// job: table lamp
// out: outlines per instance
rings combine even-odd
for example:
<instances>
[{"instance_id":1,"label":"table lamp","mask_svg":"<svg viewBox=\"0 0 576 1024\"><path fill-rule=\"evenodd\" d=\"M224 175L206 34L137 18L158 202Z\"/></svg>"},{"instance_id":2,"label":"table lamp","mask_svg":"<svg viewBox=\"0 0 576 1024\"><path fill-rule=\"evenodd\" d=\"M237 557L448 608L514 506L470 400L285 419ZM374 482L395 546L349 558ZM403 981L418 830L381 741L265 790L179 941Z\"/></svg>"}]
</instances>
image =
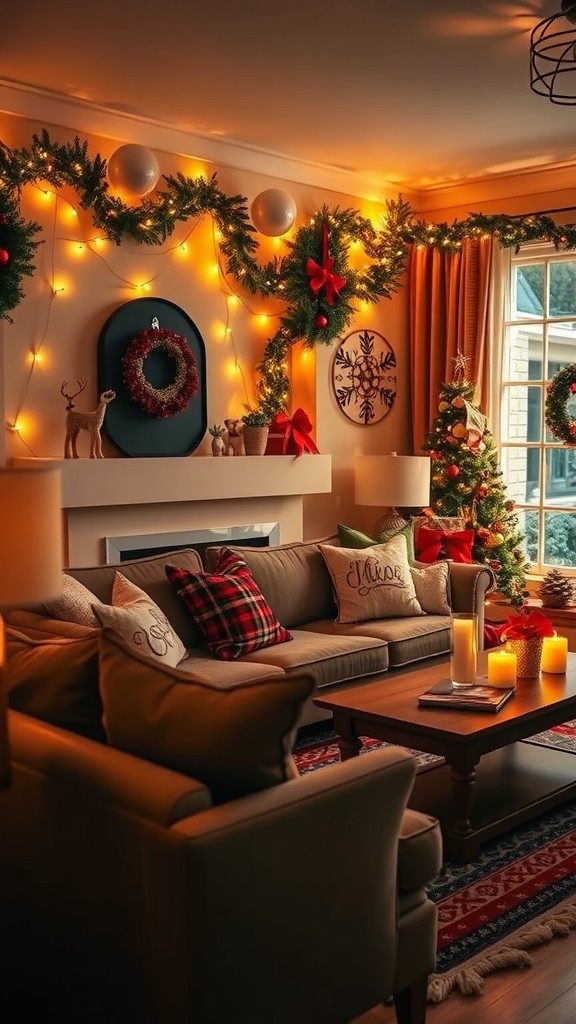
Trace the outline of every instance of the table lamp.
<instances>
[{"instance_id":1,"label":"table lamp","mask_svg":"<svg viewBox=\"0 0 576 1024\"><path fill-rule=\"evenodd\" d=\"M428 505L430 492L430 461L429 457L413 456L401 456L393 452L386 455L361 455L356 458L355 467L355 501L356 505L378 506L385 509L374 529L374 537L378 538L383 532L406 526L406 520L397 508L420 510Z\"/></svg>"},{"instance_id":2,"label":"table lamp","mask_svg":"<svg viewBox=\"0 0 576 1024\"><path fill-rule=\"evenodd\" d=\"M59 468L40 465L26 468L0 468L0 607L8 605L23 605L52 598L62 589L62 534L60 472ZM0 788L5 788L9 782L9 756L6 714L7 694L5 673L6 649L4 622L0 613Z\"/></svg>"}]
</instances>

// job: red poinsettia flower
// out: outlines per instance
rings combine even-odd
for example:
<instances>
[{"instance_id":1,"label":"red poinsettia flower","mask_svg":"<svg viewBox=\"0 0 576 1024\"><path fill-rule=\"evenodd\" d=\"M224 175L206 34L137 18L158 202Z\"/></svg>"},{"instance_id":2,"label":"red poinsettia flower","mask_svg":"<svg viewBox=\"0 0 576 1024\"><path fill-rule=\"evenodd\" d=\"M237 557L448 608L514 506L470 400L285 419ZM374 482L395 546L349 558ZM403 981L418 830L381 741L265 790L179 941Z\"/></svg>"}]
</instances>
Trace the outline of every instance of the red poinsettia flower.
<instances>
[{"instance_id":1,"label":"red poinsettia flower","mask_svg":"<svg viewBox=\"0 0 576 1024\"><path fill-rule=\"evenodd\" d=\"M530 610L526 608L521 608L518 614L510 616L498 629L501 641L510 640L540 638L554 635L555 631L550 620L547 615L538 609Z\"/></svg>"}]
</instances>

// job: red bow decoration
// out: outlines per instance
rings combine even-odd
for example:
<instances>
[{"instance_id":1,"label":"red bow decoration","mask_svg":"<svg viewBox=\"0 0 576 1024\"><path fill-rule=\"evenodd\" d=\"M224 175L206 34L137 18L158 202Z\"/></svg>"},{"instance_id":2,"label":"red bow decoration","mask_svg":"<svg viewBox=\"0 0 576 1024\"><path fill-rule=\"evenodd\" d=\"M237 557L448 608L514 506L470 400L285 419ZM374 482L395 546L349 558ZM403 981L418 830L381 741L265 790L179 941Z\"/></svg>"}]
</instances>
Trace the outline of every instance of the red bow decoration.
<instances>
[{"instance_id":1,"label":"red bow decoration","mask_svg":"<svg viewBox=\"0 0 576 1024\"><path fill-rule=\"evenodd\" d=\"M310 258L306 262L306 273L310 278L309 284L313 293L318 294L324 287L327 303L332 306L335 297L346 284L346 280L333 272L334 260L329 254L329 239L327 227L324 223L323 228L323 243L322 262L321 266Z\"/></svg>"},{"instance_id":2,"label":"red bow decoration","mask_svg":"<svg viewBox=\"0 0 576 1024\"><path fill-rule=\"evenodd\" d=\"M312 424L309 418L302 408L298 408L291 419L284 413L277 413L272 420L269 428L271 433L283 433L283 454L286 454L290 439L292 439L296 448L296 457L300 456L304 451L317 454L319 450L313 440L308 436L312 428Z\"/></svg>"},{"instance_id":3,"label":"red bow decoration","mask_svg":"<svg viewBox=\"0 0 576 1024\"><path fill-rule=\"evenodd\" d=\"M417 559L422 562L431 563L442 557L458 562L468 563L472 562L471 550L474 537L474 530L452 531L435 530L425 527L419 527L415 540Z\"/></svg>"}]
</instances>

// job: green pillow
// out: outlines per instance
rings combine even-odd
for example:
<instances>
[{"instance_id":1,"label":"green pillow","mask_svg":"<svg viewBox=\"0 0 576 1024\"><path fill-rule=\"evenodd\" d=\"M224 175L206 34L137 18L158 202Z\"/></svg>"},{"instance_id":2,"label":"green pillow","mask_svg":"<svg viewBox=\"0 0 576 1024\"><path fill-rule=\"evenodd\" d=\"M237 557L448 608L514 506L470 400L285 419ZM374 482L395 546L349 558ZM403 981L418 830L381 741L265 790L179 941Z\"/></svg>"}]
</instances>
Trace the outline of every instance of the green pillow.
<instances>
[{"instance_id":1,"label":"green pillow","mask_svg":"<svg viewBox=\"0 0 576 1024\"><path fill-rule=\"evenodd\" d=\"M386 531L382 531L376 539L370 537L358 530L339 524L337 529L340 542L343 547L362 549L378 544L384 543L396 536L403 533L406 539L408 561L411 566L415 561L414 533L413 522L409 521L404 527L399 527Z\"/></svg>"}]
</instances>

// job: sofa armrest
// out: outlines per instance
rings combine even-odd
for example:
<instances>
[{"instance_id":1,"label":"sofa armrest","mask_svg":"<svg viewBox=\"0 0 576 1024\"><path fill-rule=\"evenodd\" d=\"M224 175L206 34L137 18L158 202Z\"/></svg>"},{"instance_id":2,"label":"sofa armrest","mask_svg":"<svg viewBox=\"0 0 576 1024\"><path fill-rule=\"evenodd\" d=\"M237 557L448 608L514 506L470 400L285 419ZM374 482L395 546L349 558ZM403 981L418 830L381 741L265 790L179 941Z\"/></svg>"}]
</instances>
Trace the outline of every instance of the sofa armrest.
<instances>
[{"instance_id":1,"label":"sofa armrest","mask_svg":"<svg viewBox=\"0 0 576 1024\"><path fill-rule=\"evenodd\" d=\"M456 612L475 612L478 617L478 650L484 650L484 611L486 595L492 590L495 584L495 576L489 566L478 563L465 563L449 562L449 573L452 609Z\"/></svg>"},{"instance_id":2,"label":"sofa armrest","mask_svg":"<svg viewBox=\"0 0 576 1024\"><path fill-rule=\"evenodd\" d=\"M212 1019L262 1022L300 1020L306 1006L305 1020L349 1020L392 995L397 974L398 928L397 840L415 772L414 760L402 749L389 746L175 823L171 831L183 839L183 850L164 844L149 847L148 876L166 880L161 895L151 907L151 934L159 942L150 959L172 973L171 981L162 988L180 1004L192 1005L196 995L181 986L197 970L209 992L218 992L218 1010ZM434 954L427 960L413 960L411 982L433 970ZM171 933L170 949L179 951L181 962L171 961L164 943ZM177 899L186 878L190 897L185 905ZM173 1019L176 1004L163 1007L164 1019ZM428 947L435 950L435 931L432 925ZM281 991L282 1009L276 1006Z\"/></svg>"},{"instance_id":3,"label":"sofa armrest","mask_svg":"<svg viewBox=\"0 0 576 1024\"><path fill-rule=\"evenodd\" d=\"M8 714L8 734L14 784L26 787L27 781L42 778L44 782L66 790L72 800L78 793L88 804L93 801L165 826L211 807L211 794L202 783L188 777L16 711L10 710ZM8 804L10 790L5 799Z\"/></svg>"}]
</instances>

